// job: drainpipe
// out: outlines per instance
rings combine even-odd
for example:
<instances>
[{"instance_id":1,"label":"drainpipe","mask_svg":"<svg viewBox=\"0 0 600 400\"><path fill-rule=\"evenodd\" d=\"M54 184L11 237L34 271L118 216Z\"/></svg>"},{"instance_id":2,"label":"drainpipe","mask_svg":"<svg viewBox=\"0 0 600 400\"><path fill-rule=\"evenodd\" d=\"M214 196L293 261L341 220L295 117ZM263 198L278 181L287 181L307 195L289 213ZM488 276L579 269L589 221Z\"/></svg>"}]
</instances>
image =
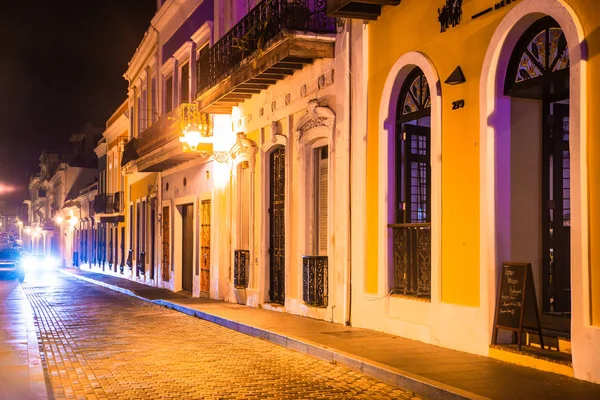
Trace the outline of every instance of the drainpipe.
<instances>
[{"instance_id":1,"label":"drainpipe","mask_svg":"<svg viewBox=\"0 0 600 400\"><path fill-rule=\"evenodd\" d=\"M155 241L154 250L154 256L150 259L154 259L155 265L151 265L151 268L154 269L154 287L160 287L162 272L162 257L158 256L162 254L162 239L160 239L162 235L162 204L162 172L157 172L156 182L157 188L157 195L155 215L153 223L155 228L155 236L151 239ZM151 93L156 99L156 104L157 110L152 110L152 113L150 122L153 124L155 115L160 115L159 111L162 105L160 96L162 85L159 80L161 64L160 63L160 34L158 29L151 23L150 26L154 31L156 35L156 50L155 55L156 69L155 67L156 78L155 93ZM152 88L152 76L150 76L147 83ZM153 102L150 98L150 104ZM156 230L158 230L159 234L157 234ZM161 215L160 219L157 217Z\"/></svg>"},{"instance_id":2,"label":"drainpipe","mask_svg":"<svg viewBox=\"0 0 600 400\"><path fill-rule=\"evenodd\" d=\"M346 268L346 284L345 325L351 326L351 298L352 284L351 280L352 272L352 258L351 254L352 244L352 163L352 105L352 77L351 73L352 67L351 37L352 23L350 19L345 19L348 24L347 35L346 48L348 56L348 94L347 98L348 122L348 193L348 237L347 242L348 260Z\"/></svg>"}]
</instances>

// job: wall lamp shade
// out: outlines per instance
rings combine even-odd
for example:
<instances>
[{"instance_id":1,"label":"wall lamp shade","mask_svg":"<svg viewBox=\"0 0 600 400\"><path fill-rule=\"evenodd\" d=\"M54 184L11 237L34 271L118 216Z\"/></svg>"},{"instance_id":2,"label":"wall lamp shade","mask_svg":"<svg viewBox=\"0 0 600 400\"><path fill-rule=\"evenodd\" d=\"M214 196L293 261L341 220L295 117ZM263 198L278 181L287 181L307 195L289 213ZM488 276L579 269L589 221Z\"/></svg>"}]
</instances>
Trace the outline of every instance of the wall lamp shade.
<instances>
[{"instance_id":1,"label":"wall lamp shade","mask_svg":"<svg viewBox=\"0 0 600 400\"><path fill-rule=\"evenodd\" d=\"M188 145L191 151L196 151L199 145L203 143L212 143L211 137L203 134L197 126L191 125L184 130L183 135L179 137L179 141Z\"/></svg>"},{"instance_id":2,"label":"wall lamp shade","mask_svg":"<svg viewBox=\"0 0 600 400\"><path fill-rule=\"evenodd\" d=\"M455 85L460 84L466 82L466 79L462 70L460 66L458 66L445 81L445 83L451 85Z\"/></svg>"}]
</instances>

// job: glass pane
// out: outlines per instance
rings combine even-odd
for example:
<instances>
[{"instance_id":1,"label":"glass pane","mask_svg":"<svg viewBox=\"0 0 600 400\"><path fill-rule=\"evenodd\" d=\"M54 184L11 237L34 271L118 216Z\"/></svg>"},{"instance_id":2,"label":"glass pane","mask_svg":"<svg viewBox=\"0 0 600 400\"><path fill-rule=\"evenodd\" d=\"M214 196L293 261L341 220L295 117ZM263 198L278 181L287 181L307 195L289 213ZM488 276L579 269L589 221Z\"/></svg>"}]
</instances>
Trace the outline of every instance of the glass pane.
<instances>
[{"instance_id":1,"label":"glass pane","mask_svg":"<svg viewBox=\"0 0 600 400\"><path fill-rule=\"evenodd\" d=\"M569 59L568 48L565 43L566 39L561 29L559 28L552 28L549 30L550 42L550 50L549 59L552 66L557 57L559 58L554 67L552 71L556 71L567 68L569 64ZM559 55L560 48L564 46L564 50Z\"/></svg>"},{"instance_id":2,"label":"glass pane","mask_svg":"<svg viewBox=\"0 0 600 400\"><path fill-rule=\"evenodd\" d=\"M419 102L421 101L421 76L418 76L413 82L410 87L409 91L415 99ZM422 104L418 104L419 107Z\"/></svg>"},{"instance_id":3,"label":"glass pane","mask_svg":"<svg viewBox=\"0 0 600 400\"><path fill-rule=\"evenodd\" d=\"M402 114L405 115L414 112L418 111L418 106L411 95L407 92L404 102Z\"/></svg>"},{"instance_id":4,"label":"glass pane","mask_svg":"<svg viewBox=\"0 0 600 400\"><path fill-rule=\"evenodd\" d=\"M542 75L542 71L536 66L528 55L524 53L521 58L518 68L518 72L516 75L515 81L516 83L520 82L537 77Z\"/></svg>"},{"instance_id":5,"label":"glass pane","mask_svg":"<svg viewBox=\"0 0 600 400\"><path fill-rule=\"evenodd\" d=\"M544 69L547 67L546 62L546 53L547 49L546 42L546 31L544 30L537 35L530 43L527 48L533 56Z\"/></svg>"}]
</instances>

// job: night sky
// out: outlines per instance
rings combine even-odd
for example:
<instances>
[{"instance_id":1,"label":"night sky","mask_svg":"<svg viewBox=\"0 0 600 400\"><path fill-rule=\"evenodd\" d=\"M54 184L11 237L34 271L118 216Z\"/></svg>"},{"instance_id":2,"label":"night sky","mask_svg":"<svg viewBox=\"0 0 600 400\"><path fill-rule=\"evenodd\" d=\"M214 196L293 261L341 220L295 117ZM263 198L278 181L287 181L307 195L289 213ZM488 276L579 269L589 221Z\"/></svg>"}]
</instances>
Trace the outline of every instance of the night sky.
<instances>
[{"instance_id":1,"label":"night sky","mask_svg":"<svg viewBox=\"0 0 600 400\"><path fill-rule=\"evenodd\" d=\"M41 149L60 151L71 133L76 133L87 121L103 128L107 119L127 97L127 84L123 75L156 10L156 0L66 0L60 1L18 0L3 3L0 18L0 188L6 185L17 186L19 190L10 194L0 191L0 212L6 212L2 205L20 203L26 197L29 175L37 172Z\"/></svg>"}]
</instances>

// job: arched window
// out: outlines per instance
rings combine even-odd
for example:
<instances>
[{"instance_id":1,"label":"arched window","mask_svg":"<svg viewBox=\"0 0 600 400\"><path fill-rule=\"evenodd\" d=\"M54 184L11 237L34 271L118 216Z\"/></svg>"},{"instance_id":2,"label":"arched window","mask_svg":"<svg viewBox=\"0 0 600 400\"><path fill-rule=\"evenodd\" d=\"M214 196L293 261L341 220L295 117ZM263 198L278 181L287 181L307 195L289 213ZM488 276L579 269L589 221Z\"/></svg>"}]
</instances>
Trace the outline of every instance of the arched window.
<instances>
[{"instance_id":1,"label":"arched window","mask_svg":"<svg viewBox=\"0 0 600 400\"><path fill-rule=\"evenodd\" d=\"M415 68L407 77L400 93L397 109L395 137L393 141L395 157L394 173L395 177L394 222L388 226L392 229L393 243L393 281L391 289L396 293L419 297L429 297L431 293L431 171L430 154L431 98L429 85L422 70Z\"/></svg>"},{"instance_id":2,"label":"arched window","mask_svg":"<svg viewBox=\"0 0 600 400\"><path fill-rule=\"evenodd\" d=\"M533 98L541 99L543 95L554 95L563 96L568 93L570 59L566 39L562 30L553 18L547 17L541 19L532 25L523 35L516 46L508 66L507 75L505 82L505 94L518 97Z\"/></svg>"},{"instance_id":3,"label":"arched window","mask_svg":"<svg viewBox=\"0 0 600 400\"><path fill-rule=\"evenodd\" d=\"M431 201L430 184L431 169L430 164L430 126L431 100L429 86L425 76L419 68L415 68L408 76L400 94L397 116L396 143L396 199L398 204L396 216L396 222L403 223L417 223L430 222L430 205Z\"/></svg>"}]
</instances>

